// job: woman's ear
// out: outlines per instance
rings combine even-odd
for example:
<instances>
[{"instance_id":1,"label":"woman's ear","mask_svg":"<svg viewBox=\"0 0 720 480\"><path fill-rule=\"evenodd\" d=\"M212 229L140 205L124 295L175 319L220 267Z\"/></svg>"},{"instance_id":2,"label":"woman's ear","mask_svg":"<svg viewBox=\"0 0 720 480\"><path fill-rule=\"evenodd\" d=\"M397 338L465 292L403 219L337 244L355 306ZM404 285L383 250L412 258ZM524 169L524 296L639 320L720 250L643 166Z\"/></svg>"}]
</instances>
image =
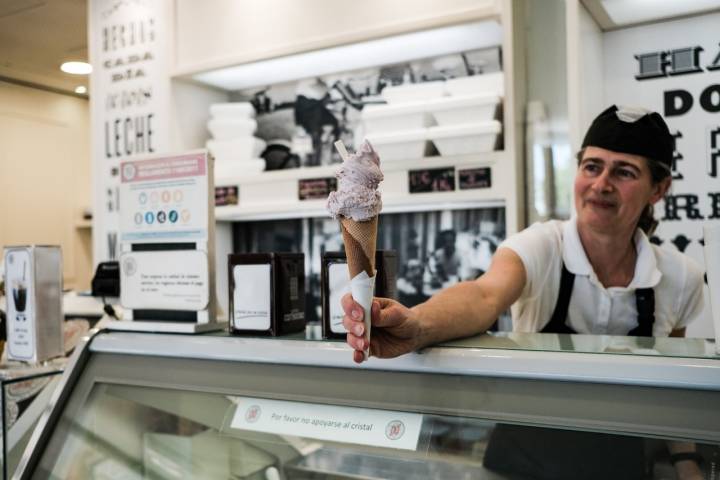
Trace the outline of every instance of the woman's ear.
<instances>
[{"instance_id":1,"label":"woman's ear","mask_svg":"<svg viewBox=\"0 0 720 480\"><path fill-rule=\"evenodd\" d=\"M671 185L672 179L670 175L653 186L653 193L650 199L650 204L655 204L665 196Z\"/></svg>"}]
</instances>

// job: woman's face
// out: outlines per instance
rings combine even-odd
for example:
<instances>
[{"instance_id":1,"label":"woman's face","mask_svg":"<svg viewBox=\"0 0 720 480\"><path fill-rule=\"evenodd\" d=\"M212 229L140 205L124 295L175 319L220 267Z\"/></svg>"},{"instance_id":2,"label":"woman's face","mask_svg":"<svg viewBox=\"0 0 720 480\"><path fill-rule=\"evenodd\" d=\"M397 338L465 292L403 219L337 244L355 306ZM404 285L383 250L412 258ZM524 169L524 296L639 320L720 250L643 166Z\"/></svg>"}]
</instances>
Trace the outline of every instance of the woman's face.
<instances>
[{"instance_id":1,"label":"woman's face","mask_svg":"<svg viewBox=\"0 0 720 480\"><path fill-rule=\"evenodd\" d=\"M669 186L669 178L653 186L651 174L645 157L613 151L591 146L584 150L575 179L574 190L578 224L603 233L634 231L641 214L648 204L653 204L661 199Z\"/></svg>"}]
</instances>

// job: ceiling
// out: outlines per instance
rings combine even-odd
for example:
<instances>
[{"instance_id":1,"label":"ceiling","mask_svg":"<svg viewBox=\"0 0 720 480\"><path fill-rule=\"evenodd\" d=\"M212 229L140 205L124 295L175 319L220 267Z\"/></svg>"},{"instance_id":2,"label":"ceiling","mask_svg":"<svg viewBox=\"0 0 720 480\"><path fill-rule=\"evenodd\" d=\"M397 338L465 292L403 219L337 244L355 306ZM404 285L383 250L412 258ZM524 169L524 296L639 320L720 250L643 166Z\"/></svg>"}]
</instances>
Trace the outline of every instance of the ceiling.
<instances>
[{"instance_id":1,"label":"ceiling","mask_svg":"<svg viewBox=\"0 0 720 480\"><path fill-rule=\"evenodd\" d=\"M605 31L623 28L693 15L698 15L720 10L720 0L581 0L582 4L586 7L600 27Z\"/></svg>"},{"instance_id":2,"label":"ceiling","mask_svg":"<svg viewBox=\"0 0 720 480\"><path fill-rule=\"evenodd\" d=\"M60 71L59 67L64 61L75 60L87 61L87 0L0 0L0 80L9 80L75 95L73 90L80 85L88 86L88 76L71 75ZM581 0L604 31L675 17L702 13L720 8L720 0Z\"/></svg>"},{"instance_id":3,"label":"ceiling","mask_svg":"<svg viewBox=\"0 0 720 480\"><path fill-rule=\"evenodd\" d=\"M74 94L74 89L80 85L88 86L88 77L83 75L73 75L62 72L59 68L61 63L71 60L87 61L87 0L0 0L0 79L11 79L22 83L31 84Z\"/></svg>"}]
</instances>

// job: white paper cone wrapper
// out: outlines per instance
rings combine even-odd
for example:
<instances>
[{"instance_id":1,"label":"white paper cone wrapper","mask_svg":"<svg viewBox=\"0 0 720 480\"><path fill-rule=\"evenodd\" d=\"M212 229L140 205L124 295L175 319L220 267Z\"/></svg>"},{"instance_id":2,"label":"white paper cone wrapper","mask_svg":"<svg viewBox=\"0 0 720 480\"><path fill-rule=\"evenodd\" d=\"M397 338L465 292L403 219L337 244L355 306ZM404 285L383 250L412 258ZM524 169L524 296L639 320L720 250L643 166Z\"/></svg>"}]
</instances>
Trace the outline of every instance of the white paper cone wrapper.
<instances>
[{"instance_id":1,"label":"white paper cone wrapper","mask_svg":"<svg viewBox=\"0 0 720 480\"><path fill-rule=\"evenodd\" d=\"M350 280L350 284L351 294L354 300L361 305L364 311L364 318L365 334L364 336L369 342L371 326L371 309L374 291L375 280L375 276L369 277L365 271L363 271ZM369 356L369 352L367 350L363 353L366 360Z\"/></svg>"},{"instance_id":2,"label":"white paper cone wrapper","mask_svg":"<svg viewBox=\"0 0 720 480\"><path fill-rule=\"evenodd\" d=\"M707 224L703 226L704 238L704 254L711 308L715 337L716 352L720 354L720 225L716 224Z\"/></svg>"}]
</instances>

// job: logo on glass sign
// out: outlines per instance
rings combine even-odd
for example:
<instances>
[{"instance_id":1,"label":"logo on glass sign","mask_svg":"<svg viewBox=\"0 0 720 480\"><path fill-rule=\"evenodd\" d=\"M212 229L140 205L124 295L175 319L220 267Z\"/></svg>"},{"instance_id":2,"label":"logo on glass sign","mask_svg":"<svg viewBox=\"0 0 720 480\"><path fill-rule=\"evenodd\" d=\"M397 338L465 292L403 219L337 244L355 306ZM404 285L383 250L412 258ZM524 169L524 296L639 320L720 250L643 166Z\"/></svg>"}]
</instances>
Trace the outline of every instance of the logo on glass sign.
<instances>
[{"instance_id":1,"label":"logo on glass sign","mask_svg":"<svg viewBox=\"0 0 720 480\"><path fill-rule=\"evenodd\" d=\"M254 423L258 421L261 415L261 410L260 406L256 405L251 405L247 410L245 416L245 420L249 423Z\"/></svg>"},{"instance_id":2,"label":"logo on glass sign","mask_svg":"<svg viewBox=\"0 0 720 480\"><path fill-rule=\"evenodd\" d=\"M404 435L405 431L405 426L403 422L399 420L394 420L389 422L385 429L386 437L390 440L398 440Z\"/></svg>"}]
</instances>

